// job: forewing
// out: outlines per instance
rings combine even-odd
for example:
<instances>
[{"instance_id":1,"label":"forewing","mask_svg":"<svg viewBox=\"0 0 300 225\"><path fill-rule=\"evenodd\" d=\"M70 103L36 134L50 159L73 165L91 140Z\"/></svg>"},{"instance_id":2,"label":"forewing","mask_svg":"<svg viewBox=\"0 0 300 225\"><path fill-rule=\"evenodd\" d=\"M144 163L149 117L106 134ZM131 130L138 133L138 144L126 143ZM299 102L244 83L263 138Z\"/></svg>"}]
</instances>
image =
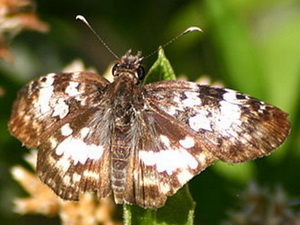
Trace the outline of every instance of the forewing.
<instances>
[{"instance_id":1,"label":"forewing","mask_svg":"<svg viewBox=\"0 0 300 225\"><path fill-rule=\"evenodd\" d=\"M173 194L193 177L214 162L216 159L210 152L200 146L194 135L190 134L187 129L179 125L177 121L167 114L160 114L146 109L141 116L142 120L141 124L136 126L142 128L139 131L140 136L136 140L137 145L134 151L134 156L130 168L129 176L131 175L129 182L127 182L127 187L125 201L148 208L158 208L164 205L168 196Z\"/></svg>"},{"instance_id":2,"label":"forewing","mask_svg":"<svg viewBox=\"0 0 300 225\"><path fill-rule=\"evenodd\" d=\"M88 72L81 72L78 73L49 74L31 82L21 89L14 104L11 118L9 122L9 128L12 134L18 138L26 146L30 148L38 147L37 173L41 180L46 184L53 189L55 193L64 199L77 200L80 192L99 190L98 194L100 198L106 197L110 191L109 168L109 144L110 140L108 135L110 123L110 114L106 103L104 89L110 83L96 74Z\"/></svg>"},{"instance_id":3,"label":"forewing","mask_svg":"<svg viewBox=\"0 0 300 225\"><path fill-rule=\"evenodd\" d=\"M48 74L30 82L19 91L16 101L14 103L12 113L9 122L9 131L26 146L29 148L33 148L39 146L41 137L50 134L67 121L80 114L84 113L89 108L101 104L102 98L102 91L109 83L108 81L96 74L89 72L80 72L76 73L70 73Z\"/></svg>"},{"instance_id":4,"label":"forewing","mask_svg":"<svg viewBox=\"0 0 300 225\"><path fill-rule=\"evenodd\" d=\"M280 146L286 138L290 129L290 124L287 119L288 114L273 106L251 97L229 89L223 89L182 81L164 81L146 85L143 92L145 100L151 109L159 113L165 113L174 118L183 127L188 130L189 134L194 134L201 144L201 148L211 152L220 159L227 162L241 162L266 155L276 148Z\"/></svg>"}]
</instances>

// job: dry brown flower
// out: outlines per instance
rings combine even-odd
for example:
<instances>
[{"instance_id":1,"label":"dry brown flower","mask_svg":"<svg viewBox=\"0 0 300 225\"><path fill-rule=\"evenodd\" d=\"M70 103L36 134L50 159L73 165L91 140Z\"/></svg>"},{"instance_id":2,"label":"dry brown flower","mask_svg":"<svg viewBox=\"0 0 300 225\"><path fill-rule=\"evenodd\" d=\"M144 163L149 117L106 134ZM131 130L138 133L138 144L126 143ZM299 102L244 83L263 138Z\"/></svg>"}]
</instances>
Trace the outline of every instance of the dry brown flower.
<instances>
[{"instance_id":1,"label":"dry brown flower","mask_svg":"<svg viewBox=\"0 0 300 225\"><path fill-rule=\"evenodd\" d=\"M7 44L10 40L12 38L21 31L25 29L33 30L41 32L45 32L49 29L47 24L39 20L37 16L34 11L34 3L30 0L0 0L0 58L4 59L8 61L13 61L13 57L7 48Z\"/></svg>"},{"instance_id":2,"label":"dry brown flower","mask_svg":"<svg viewBox=\"0 0 300 225\"><path fill-rule=\"evenodd\" d=\"M15 180L19 182L28 193L29 197L15 199L15 212L21 214L41 214L47 216L59 216L63 225L114 225L121 224L113 220L115 212L115 205L113 201L110 197L103 200L98 200L94 194L90 193L84 193L80 196L80 200L77 202L69 201L65 201L56 196L50 189L40 181L34 173L20 166L16 166L12 168L12 174ZM33 168L35 164L37 152L32 150L31 154L26 157L26 160Z\"/></svg>"}]
</instances>

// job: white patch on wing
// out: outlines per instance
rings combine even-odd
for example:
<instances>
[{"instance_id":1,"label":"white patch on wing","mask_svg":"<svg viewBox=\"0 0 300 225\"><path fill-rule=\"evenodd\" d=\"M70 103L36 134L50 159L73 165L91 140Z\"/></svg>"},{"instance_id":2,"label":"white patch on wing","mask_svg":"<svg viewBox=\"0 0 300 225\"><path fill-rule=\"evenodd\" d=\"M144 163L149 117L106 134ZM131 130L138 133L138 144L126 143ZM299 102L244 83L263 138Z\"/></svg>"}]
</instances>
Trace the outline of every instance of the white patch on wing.
<instances>
[{"instance_id":1,"label":"white patch on wing","mask_svg":"<svg viewBox=\"0 0 300 225\"><path fill-rule=\"evenodd\" d=\"M54 82L54 76L57 74L53 73L50 73L45 76L40 78L40 83L42 87L44 87L51 86ZM45 81L42 81L43 78Z\"/></svg>"},{"instance_id":2,"label":"white patch on wing","mask_svg":"<svg viewBox=\"0 0 300 225\"><path fill-rule=\"evenodd\" d=\"M190 154L185 150L180 148L180 149L165 150L161 150L157 152L151 151L139 151L139 158L145 165L150 166L156 165L156 168L158 172L162 172L166 171L168 175L172 175L172 173L178 169L185 168L189 168L193 169L197 168L198 164L197 160Z\"/></svg>"},{"instance_id":3,"label":"white patch on wing","mask_svg":"<svg viewBox=\"0 0 300 225\"><path fill-rule=\"evenodd\" d=\"M266 104L264 102L260 101L261 104L258 110L259 113L263 113L266 109Z\"/></svg>"},{"instance_id":4,"label":"white patch on wing","mask_svg":"<svg viewBox=\"0 0 300 225\"><path fill-rule=\"evenodd\" d=\"M183 100L182 103L185 107L193 107L201 105L201 100L199 96L199 93L195 92L185 92L186 99Z\"/></svg>"},{"instance_id":5,"label":"white patch on wing","mask_svg":"<svg viewBox=\"0 0 300 225\"><path fill-rule=\"evenodd\" d=\"M40 107L40 112L43 114L51 110L50 104L50 100L53 93L54 88L53 86L49 86L47 87L41 87L40 91L39 89L38 99L36 103L35 102L35 107Z\"/></svg>"},{"instance_id":6,"label":"white patch on wing","mask_svg":"<svg viewBox=\"0 0 300 225\"><path fill-rule=\"evenodd\" d=\"M207 116L207 112L203 110L199 110L198 112L199 113L194 116L190 117L189 121L189 125L193 130L198 131L201 129L208 130L208 131L212 131L211 125L211 121L210 120Z\"/></svg>"},{"instance_id":7,"label":"white patch on wing","mask_svg":"<svg viewBox=\"0 0 300 225\"><path fill-rule=\"evenodd\" d=\"M56 188L57 186L57 184L53 178L48 178L46 182L48 182L46 183L52 187L52 188Z\"/></svg>"},{"instance_id":8,"label":"white patch on wing","mask_svg":"<svg viewBox=\"0 0 300 225\"><path fill-rule=\"evenodd\" d=\"M175 115L175 114L177 110L177 108L172 105L166 108L166 112L170 115L173 115L171 116Z\"/></svg>"},{"instance_id":9,"label":"white patch on wing","mask_svg":"<svg viewBox=\"0 0 300 225\"><path fill-rule=\"evenodd\" d=\"M182 146L185 148L190 148L194 146L195 145L195 141L193 137L189 136L186 136L185 138L179 141L179 142L181 145Z\"/></svg>"},{"instance_id":10,"label":"white patch on wing","mask_svg":"<svg viewBox=\"0 0 300 225\"><path fill-rule=\"evenodd\" d=\"M140 152L139 150L139 157L142 162L146 165L148 166L152 166L156 164L156 157L154 152L152 151L145 151L141 150Z\"/></svg>"},{"instance_id":11,"label":"white patch on wing","mask_svg":"<svg viewBox=\"0 0 300 225\"><path fill-rule=\"evenodd\" d=\"M200 163L201 165L205 165L207 160L206 159L207 157L205 153L202 153L198 154L195 156Z\"/></svg>"},{"instance_id":12,"label":"white patch on wing","mask_svg":"<svg viewBox=\"0 0 300 225\"><path fill-rule=\"evenodd\" d=\"M88 134L90 130L90 128L86 127L85 127L81 129L80 132L81 138L84 139Z\"/></svg>"},{"instance_id":13,"label":"white patch on wing","mask_svg":"<svg viewBox=\"0 0 300 225\"><path fill-rule=\"evenodd\" d=\"M57 102L54 107L54 112L53 110L52 116L59 116L61 120L62 119L67 115L69 111L69 107L61 97Z\"/></svg>"},{"instance_id":14,"label":"white patch on wing","mask_svg":"<svg viewBox=\"0 0 300 225\"><path fill-rule=\"evenodd\" d=\"M69 123L67 123L61 127L61 134L64 136L68 136L73 133L73 130L71 128Z\"/></svg>"},{"instance_id":15,"label":"white patch on wing","mask_svg":"<svg viewBox=\"0 0 300 225\"><path fill-rule=\"evenodd\" d=\"M180 171L179 171L177 175L177 180L178 178L179 183L183 185L184 184L194 176L192 173L185 169L184 169Z\"/></svg>"},{"instance_id":16,"label":"white patch on wing","mask_svg":"<svg viewBox=\"0 0 300 225\"><path fill-rule=\"evenodd\" d=\"M159 187L161 192L165 194L169 193L170 191L170 185L168 185L168 184L164 182L160 182Z\"/></svg>"},{"instance_id":17,"label":"white patch on wing","mask_svg":"<svg viewBox=\"0 0 300 225\"><path fill-rule=\"evenodd\" d=\"M175 95L172 100L172 104L168 104L164 106L163 107L168 114L174 116L176 113L176 111L184 111L184 108L182 107L182 103L181 99L179 95Z\"/></svg>"},{"instance_id":18,"label":"white patch on wing","mask_svg":"<svg viewBox=\"0 0 300 225\"><path fill-rule=\"evenodd\" d=\"M89 159L94 160L98 160L102 157L103 151L104 150L102 146L98 146L94 144L87 144L81 140L79 139L74 138L70 136L67 138L57 146L56 150L55 150L57 155L63 155L63 157L66 157L74 161L73 163L75 166L78 162L82 164L83 164Z\"/></svg>"},{"instance_id":19,"label":"white patch on wing","mask_svg":"<svg viewBox=\"0 0 300 225\"><path fill-rule=\"evenodd\" d=\"M39 79L40 88L39 90L37 102L34 105L34 107L40 107L40 112L43 114L51 110L50 104L50 100L53 93L54 87L53 88L54 76L57 74L51 73ZM42 81L43 80L45 81Z\"/></svg>"},{"instance_id":20,"label":"white patch on wing","mask_svg":"<svg viewBox=\"0 0 300 225\"><path fill-rule=\"evenodd\" d=\"M217 114L215 118L215 124L217 129L221 131L224 130L224 131L232 127L233 124L237 125L241 125L241 123L242 123L240 119L241 115L241 110L239 105L233 104L225 101L221 101L220 104L220 114Z\"/></svg>"},{"instance_id":21,"label":"white patch on wing","mask_svg":"<svg viewBox=\"0 0 300 225\"><path fill-rule=\"evenodd\" d=\"M73 182L77 182L76 183L80 181L81 179L81 175L75 172L74 174L73 172L72 178Z\"/></svg>"},{"instance_id":22,"label":"white patch on wing","mask_svg":"<svg viewBox=\"0 0 300 225\"><path fill-rule=\"evenodd\" d=\"M224 93L222 97L223 97L224 100L230 103L238 103L240 102L238 98L237 100L237 92L233 90L229 89L225 89L226 92Z\"/></svg>"},{"instance_id":23,"label":"white patch on wing","mask_svg":"<svg viewBox=\"0 0 300 225\"><path fill-rule=\"evenodd\" d=\"M83 172L83 176L86 177L87 177L95 179L99 179L99 174L95 172L88 170L86 170Z\"/></svg>"},{"instance_id":24,"label":"white patch on wing","mask_svg":"<svg viewBox=\"0 0 300 225\"><path fill-rule=\"evenodd\" d=\"M65 91L69 96L75 96L79 94L78 88L79 84L80 83L71 81L70 83L69 81L69 84Z\"/></svg>"},{"instance_id":25,"label":"white patch on wing","mask_svg":"<svg viewBox=\"0 0 300 225\"><path fill-rule=\"evenodd\" d=\"M54 165L62 172L63 172L63 174L70 168L71 164L71 163L68 157L63 155L60 159L56 161Z\"/></svg>"},{"instance_id":26,"label":"white patch on wing","mask_svg":"<svg viewBox=\"0 0 300 225\"><path fill-rule=\"evenodd\" d=\"M49 140L50 144L52 149L56 148L57 144L57 140L52 137L50 137Z\"/></svg>"},{"instance_id":27,"label":"white patch on wing","mask_svg":"<svg viewBox=\"0 0 300 225\"><path fill-rule=\"evenodd\" d=\"M181 99L179 95L178 94L173 97L173 102L175 102L179 104L181 104Z\"/></svg>"},{"instance_id":28,"label":"white patch on wing","mask_svg":"<svg viewBox=\"0 0 300 225\"><path fill-rule=\"evenodd\" d=\"M164 135L160 135L161 142L167 147L170 147L170 141L168 137Z\"/></svg>"},{"instance_id":29,"label":"white patch on wing","mask_svg":"<svg viewBox=\"0 0 300 225\"><path fill-rule=\"evenodd\" d=\"M63 182L66 184L70 184L71 178L69 175L64 175L63 178Z\"/></svg>"},{"instance_id":30,"label":"white patch on wing","mask_svg":"<svg viewBox=\"0 0 300 225\"><path fill-rule=\"evenodd\" d=\"M167 113L172 116L174 116L176 113L176 111L184 111L184 109L177 106L171 105L165 108L166 113Z\"/></svg>"},{"instance_id":31,"label":"white patch on wing","mask_svg":"<svg viewBox=\"0 0 300 225\"><path fill-rule=\"evenodd\" d=\"M153 186L157 186L158 184L157 180L154 176L153 178L150 174L150 176L143 176L143 184L146 186L151 186L149 185Z\"/></svg>"},{"instance_id":32,"label":"white patch on wing","mask_svg":"<svg viewBox=\"0 0 300 225\"><path fill-rule=\"evenodd\" d=\"M76 72L74 72L73 75L75 77L79 77L79 75L83 72L78 71Z\"/></svg>"}]
</instances>

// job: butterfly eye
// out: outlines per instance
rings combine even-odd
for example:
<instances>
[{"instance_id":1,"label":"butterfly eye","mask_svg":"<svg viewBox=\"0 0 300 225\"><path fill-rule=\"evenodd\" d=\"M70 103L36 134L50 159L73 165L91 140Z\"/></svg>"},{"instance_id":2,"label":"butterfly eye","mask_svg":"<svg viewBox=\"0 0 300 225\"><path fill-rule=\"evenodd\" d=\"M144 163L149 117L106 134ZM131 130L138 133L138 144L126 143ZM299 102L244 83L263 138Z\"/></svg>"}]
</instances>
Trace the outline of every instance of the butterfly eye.
<instances>
[{"instance_id":1,"label":"butterfly eye","mask_svg":"<svg viewBox=\"0 0 300 225\"><path fill-rule=\"evenodd\" d=\"M112 74L113 76L117 76L119 74L116 73L118 68L118 64L115 64L112 69Z\"/></svg>"},{"instance_id":2,"label":"butterfly eye","mask_svg":"<svg viewBox=\"0 0 300 225\"><path fill-rule=\"evenodd\" d=\"M141 82L144 78L145 76L145 71L143 67L141 66L139 66L137 70L138 77Z\"/></svg>"}]
</instances>

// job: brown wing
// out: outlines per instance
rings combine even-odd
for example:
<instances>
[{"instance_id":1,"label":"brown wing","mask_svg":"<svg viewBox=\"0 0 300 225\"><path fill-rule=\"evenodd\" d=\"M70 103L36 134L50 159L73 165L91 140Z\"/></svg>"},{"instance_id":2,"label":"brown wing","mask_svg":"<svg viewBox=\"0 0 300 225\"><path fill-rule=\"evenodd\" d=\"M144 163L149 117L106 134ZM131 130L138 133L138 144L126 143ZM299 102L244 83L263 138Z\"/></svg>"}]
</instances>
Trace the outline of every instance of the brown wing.
<instances>
[{"instance_id":1,"label":"brown wing","mask_svg":"<svg viewBox=\"0 0 300 225\"><path fill-rule=\"evenodd\" d=\"M125 202L136 204L146 208L158 208L163 206L168 196L173 194L191 179L215 161L216 159L208 149L202 148L198 140L186 129L178 124L178 122L166 114L162 113L158 114L152 111L145 111L142 115L142 123L135 125L143 129L138 132L142 135L137 138L137 144L131 162L129 169L126 190Z\"/></svg>"},{"instance_id":2,"label":"brown wing","mask_svg":"<svg viewBox=\"0 0 300 225\"><path fill-rule=\"evenodd\" d=\"M108 81L96 74L89 72L79 72L77 73L48 74L30 82L19 91L17 98L13 106L11 117L8 124L10 132L23 143L26 147L31 148L37 147L41 144L40 139L50 134L67 121L85 112L90 107L101 104L102 91L109 83Z\"/></svg>"},{"instance_id":3,"label":"brown wing","mask_svg":"<svg viewBox=\"0 0 300 225\"><path fill-rule=\"evenodd\" d=\"M280 146L284 141L289 133L290 128L290 124L287 119L288 114L273 106L251 97L229 89L223 89L200 85L195 83L180 81L164 81L146 85L144 91L146 101L151 109L158 112L163 112L175 119L191 134L195 135L203 147L208 147L208 150L215 156L224 161L233 163L240 162L264 156Z\"/></svg>"},{"instance_id":4,"label":"brown wing","mask_svg":"<svg viewBox=\"0 0 300 225\"><path fill-rule=\"evenodd\" d=\"M77 73L49 74L31 82L21 89L14 104L12 114L9 123L9 128L12 134L18 138L24 145L30 148L38 147L37 173L41 180L51 188L58 195L63 199L78 200L79 192L98 190L98 195L101 199L105 197L110 193L109 152L109 139L107 127L109 122L109 114L105 105L104 90L109 83L108 81L96 74L88 72L81 72Z\"/></svg>"}]
</instances>

